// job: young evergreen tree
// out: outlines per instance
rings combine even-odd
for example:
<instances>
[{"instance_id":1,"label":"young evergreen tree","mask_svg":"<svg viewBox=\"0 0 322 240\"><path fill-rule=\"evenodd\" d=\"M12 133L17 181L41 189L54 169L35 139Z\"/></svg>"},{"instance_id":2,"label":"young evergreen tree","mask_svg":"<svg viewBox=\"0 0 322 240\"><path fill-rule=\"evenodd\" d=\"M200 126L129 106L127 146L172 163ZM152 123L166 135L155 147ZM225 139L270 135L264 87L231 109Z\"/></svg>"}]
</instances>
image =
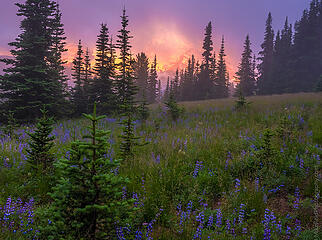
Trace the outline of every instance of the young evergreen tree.
<instances>
[{"instance_id":1,"label":"young evergreen tree","mask_svg":"<svg viewBox=\"0 0 322 240\"><path fill-rule=\"evenodd\" d=\"M247 34L246 39L244 45L244 50L242 54L241 62L236 73L237 79L239 80L239 84L237 85L237 89L241 92L243 96L249 96L254 94L255 86L255 77L253 68L252 55L251 45L249 37Z\"/></svg>"},{"instance_id":2,"label":"young evergreen tree","mask_svg":"<svg viewBox=\"0 0 322 240\"><path fill-rule=\"evenodd\" d=\"M155 54L155 57L150 69L150 72L148 84L148 99L149 103L155 103L156 101L157 84L158 80L157 69L157 59Z\"/></svg>"},{"instance_id":3,"label":"young evergreen tree","mask_svg":"<svg viewBox=\"0 0 322 240\"><path fill-rule=\"evenodd\" d=\"M225 56L226 56L224 48L224 37L222 37L221 50L220 48L219 58L217 66L217 69L215 83L215 94L216 98L225 98L229 96L228 85L229 87L229 80L226 63L225 60Z\"/></svg>"},{"instance_id":4,"label":"young evergreen tree","mask_svg":"<svg viewBox=\"0 0 322 240\"><path fill-rule=\"evenodd\" d=\"M54 159L54 155L51 151L53 146L54 146L54 142L55 136L50 136L53 130L53 126L54 122L53 118L48 117L48 113L46 109L41 109L42 117L37 121L36 128L34 132L27 133L30 138L29 145L29 149L27 149L27 161L31 168L41 173L47 172L48 170L52 170L53 166Z\"/></svg>"},{"instance_id":5,"label":"young evergreen tree","mask_svg":"<svg viewBox=\"0 0 322 240\"><path fill-rule=\"evenodd\" d=\"M92 83L91 90L91 103L97 102L99 105L98 112L103 112L107 114L111 113L115 110L116 98L114 91L115 86L114 85L115 72L114 55L113 49L114 47L110 40L107 25L102 23L101 26L100 33L96 42L96 54L95 65L93 69L93 74L94 72L96 78L94 78Z\"/></svg>"},{"instance_id":6,"label":"young evergreen tree","mask_svg":"<svg viewBox=\"0 0 322 240\"><path fill-rule=\"evenodd\" d=\"M80 39L79 41L77 54L73 61L73 65L72 69L73 71L72 76L74 79L75 87L74 85L73 91L72 100L75 107L75 113L76 115L80 115L86 111L86 109L87 99L85 98L84 87L84 70L83 53L81 41Z\"/></svg>"},{"instance_id":7,"label":"young evergreen tree","mask_svg":"<svg viewBox=\"0 0 322 240\"><path fill-rule=\"evenodd\" d=\"M120 160L106 158L106 153L109 148L107 137L111 132L97 129L98 121L106 117L104 116L96 116L96 106L94 103L94 110L92 115L83 115L91 122L88 127L90 134L83 137L84 141L76 141L72 143L70 151L70 158L60 160L56 165L59 175L57 184L53 189L51 195L53 202L47 213L52 222L49 226L48 224L41 230L42 239L90 239L94 240L105 239L116 239L116 227L125 225L134 209L131 205L134 202L130 199L122 199L122 188L128 183L128 179L121 177L112 171L120 165Z\"/></svg>"},{"instance_id":8,"label":"young evergreen tree","mask_svg":"<svg viewBox=\"0 0 322 240\"><path fill-rule=\"evenodd\" d=\"M260 56L259 59L261 62L258 67L259 74L258 85L258 93L262 95L269 94L273 91L271 91L272 73L273 60L274 44L274 31L272 27L272 16L270 12L269 14L266 23L266 27L264 41L261 45L262 50L259 53Z\"/></svg>"},{"instance_id":9,"label":"young evergreen tree","mask_svg":"<svg viewBox=\"0 0 322 240\"><path fill-rule=\"evenodd\" d=\"M136 84L138 88L137 96L137 100L139 101L143 101L144 97L146 101L147 90L148 92L149 69L149 60L145 53L142 52L142 53L137 54L135 63L134 64L134 75L136 80Z\"/></svg>"},{"instance_id":10,"label":"young evergreen tree","mask_svg":"<svg viewBox=\"0 0 322 240\"><path fill-rule=\"evenodd\" d=\"M173 91L173 95L176 100L180 99L179 98L179 71L177 68L175 76L173 80L173 87L172 85Z\"/></svg>"},{"instance_id":11,"label":"young evergreen tree","mask_svg":"<svg viewBox=\"0 0 322 240\"><path fill-rule=\"evenodd\" d=\"M132 60L130 51L131 47L130 42L129 42L132 37L129 30L127 29L129 20L127 15L126 17L126 11L127 10L123 9L123 15L121 16L122 22L122 28L119 32L117 43L117 46L120 51L120 54L118 67L119 73L117 77L117 94L119 105L119 110L121 113L128 112L132 112L135 108L135 96L137 92L137 88L134 83L133 64L133 60Z\"/></svg>"},{"instance_id":12,"label":"young evergreen tree","mask_svg":"<svg viewBox=\"0 0 322 240\"><path fill-rule=\"evenodd\" d=\"M14 59L2 59L2 61L10 67L4 69L5 75L1 78L0 91L0 98L5 100L2 107L15 113L15 117L21 121L31 121L40 116L39 109L44 104L52 114L58 114L59 104L64 100L63 85L64 80L62 77L62 62L60 56L64 48L62 25L57 21L60 21L60 15L57 4L53 1L47 0L26 0L25 4L16 3L19 9L17 15L23 18L20 25L21 32L14 42L8 44L16 49L10 51Z\"/></svg>"}]
</instances>

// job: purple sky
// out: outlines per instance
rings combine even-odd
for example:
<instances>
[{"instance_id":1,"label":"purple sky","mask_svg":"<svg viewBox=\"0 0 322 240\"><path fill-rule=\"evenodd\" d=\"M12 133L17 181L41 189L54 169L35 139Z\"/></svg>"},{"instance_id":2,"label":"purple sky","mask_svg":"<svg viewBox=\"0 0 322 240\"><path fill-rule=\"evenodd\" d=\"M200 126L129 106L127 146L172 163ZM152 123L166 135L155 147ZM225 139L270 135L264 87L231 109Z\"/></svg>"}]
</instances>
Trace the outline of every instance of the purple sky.
<instances>
[{"instance_id":1,"label":"purple sky","mask_svg":"<svg viewBox=\"0 0 322 240\"><path fill-rule=\"evenodd\" d=\"M239 62L245 37L249 32L253 50L258 53L260 44L263 40L264 27L268 12L271 11L273 16L273 25L276 31L282 27L287 15L291 23L300 18L303 10L309 7L310 0L162 0L158 1L152 0L59 0L63 16L69 51L67 58L70 62L75 53L78 39L82 39L84 45L94 50L100 23L107 23L111 33L115 36L120 27L120 15L125 4L129 16L131 33L135 36L132 40L133 54L144 50L151 59L156 53L160 64L160 70L167 71L163 75L170 73L177 67L183 66L188 56L194 53L196 57L200 58L204 29L209 21L213 21L213 37L216 52L219 51L221 36L225 34L228 69L232 75L236 70ZM25 2L21 0L1 0L0 13L0 55L8 55L9 49L7 43L14 40L19 33L19 19L16 15L17 8L13 2Z\"/></svg>"}]
</instances>

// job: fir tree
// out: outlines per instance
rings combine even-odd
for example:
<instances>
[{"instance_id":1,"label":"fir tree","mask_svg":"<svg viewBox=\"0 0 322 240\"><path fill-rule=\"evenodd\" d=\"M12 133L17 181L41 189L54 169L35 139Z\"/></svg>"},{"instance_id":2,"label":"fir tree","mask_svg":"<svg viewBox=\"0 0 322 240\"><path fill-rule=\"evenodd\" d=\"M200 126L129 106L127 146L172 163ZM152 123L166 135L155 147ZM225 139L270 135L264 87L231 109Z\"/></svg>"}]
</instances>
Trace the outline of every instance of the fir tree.
<instances>
[{"instance_id":1,"label":"fir tree","mask_svg":"<svg viewBox=\"0 0 322 240\"><path fill-rule=\"evenodd\" d=\"M165 90L164 99L168 99L168 98L170 94L170 79L168 75L166 89Z\"/></svg>"},{"instance_id":2,"label":"fir tree","mask_svg":"<svg viewBox=\"0 0 322 240\"><path fill-rule=\"evenodd\" d=\"M72 76L74 80L75 85L73 89L73 101L75 108L75 112L78 116L79 115L85 112L86 110L87 99L85 98L84 87L84 71L83 52L82 47L81 40L79 40L77 55L73 61L73 65L72 69L73 71Z\"/></svg>"},{"instance_id":3,"label":"fir tree","mask_svg":"<svg viewBox=\"0 0 322 240\"><path fill-rule=\"evenodd\" d=\"M157 61L156 56L155 54L154 60L151 66L150 71L149 79L148 84L148 97L149 103L155 103L156 101L157 84L158 80L157 69Z\"/></svg>"},{"instance_id":4,"label":"fir tree","mask_svg":"<svg viewBox=\"0 0 322 240\"><path fill-rule=\"evenodd\" d=\"M47 213L50 218L53 223L40 230L44 239L91 239L95 240L104 239L116 239L115 224L119 226L124 226L133 210L131 206L132 200L122 199L122 189L128 182L128 180L114 173L114 170L119 167L121 161L106 158L106 153L109 148L107 137L110 132L97 129L98 122L106 116L96 116L96 107L94 103L94 110L92 115L83 115L91 122L88 128L91 134L83 137L85 141L76 141L72 143L70 151L70 158L60 160L56 166L58 170L59 176L57 185L53 189L51 195L53 202Z\"/></svg>"},{"instance_id":5,"label":"fir tree","mask_svg":"<svg viewBox=\"0 0 322 240\"><path fill-rule=\"evenodd\" d=\"M317 0L311 0L310 7L308 10L304 10L303 14L300 20L295 23L294 47L292 48L291 65L291 70L292 74L290 78L291 92L295 92L306 91L304 92L312 91L316 85L320 75L322 74L322 26L322 11L321 2Z\"/></svg>"},{"instance_id":6,"label":"fir tree","mask_svg":"<svg viewBox=\"0 0 322 240\"><path fill-rule=\"evenodd\" d=\"M215 83L215 94L216 98L224 98L228 97L229 94L228 89L229 81L225 59L224 41L224 37L222 37L221 50L220 48L219 58L217 66L217 69Z\"/></svg>"},{"instance_id":7,"label":"fir tree","mask_svg":"<svg viewBox=\"0 0 322 240\"><path fill-rule=\"evenodd\" d=\"M102 23L100 33L96 42L96 54L95 65L93 69L93 72L96 76L93 80L90 93L91 97L91 103L96 102L100 104L97 112L111 113L115 110L116 98L114 91L114 81L115 75L114 54L113 45L110 41L107 25Z\"/></svg>"},{"instance_id":8,"label":"fir tree","mask_svg":"<svg viewBox=\"0 0 322 240\"><path fill-rule=\"evenodd\" d=\"M290 92L291 88L289 80L291 79L290 72L290 58L292 51L292 26L288 24L288 18L286 18L284 28L281 32L277 32L274 46L273 65L272 72L271 93L278 94L288 92Z\"/></svg>"},{"instance_id":9,"label":"fir tree","mask_svg":"<svg viewBox=\"0 0 322 240\"><path fill-rule=\"evenodd\" d=\"M242 54L242 57L241 62L236 73L237 78L239 81L239 83L237 87L241 93L245 96L248 96L253 95L255 88L255 78L252 59L252 54L251 45L249 37L247 34L244 46L244 50Z\"/></svg>"},{"instance_id":10,"label":"fir tree","mask_svg":"<svg viewBox=\"0 0 322 240\"><path fill-rule=\"evenodd\" d=\"M61 54L64 50L63 33L62 25L60 22L60 15L57 4L53 1L47 0L27 0L24 4L16 3L19 8L17 16L23 17L20 26L22 33L17 37L15 42L8 44L16 49L10 51L14 59L4 59L0 60L11 67L4 69L5 75L1 78L0 89L0 98L5 100L2 107L9 109L15 112L15 117L21 121L31 121L40 116L39 111L40 106L45 105L51 113L59 114L59 107L64 99L64 84L65 80L62 75L63 69L61 58Z\"/></svg>"},{"instance_id":11,"label":"fir tree","mask_svg":"<svg viewBox=\"0 0 322 240\"><path fill-rule=\"evenodd\" d=\"M87 47L87 49L84 58L84 87L83 85L84 98L86 99L85 108L85 113L89 113L90 98L90 94L92 78L91 64L90 62L89 51Z\"/></svg>"},{"instance_id":12,"label":"fir tree","mask_svg":"<svg viewBox=\"0 0 322 240\"><path fill-rule=\"evenodd\" d=\"M162 98L162 90L161 81L159 78L158 83L158 87L157 96L158 102L160 102Z\"/></svg>"},{"instance_id":13,"label":"fir tree","mask_svg":"<svg viewBox=\"0 0 322 240\"><path fill-rule=\"evenodd\" d=\"M54 156L51 151L54 144L53 140L54 142L55 136L50 136L53 130L53 126L54 122L53 118L48 117L48 113L45 109L41 109L42 117L37 121L36 128L34 132L27 133L30 137L29 145L29 149L27 149L27 161L30 166L34 169L41 172L50 170L53 166Z\"/></svg>"},{"instance_id":14,"label":"fir tree","mask_svg":"<svg viewBox=\"0 0 322 240\"><path fill-rule=\"evenodd\" d=\"M269 14L266 23L266 27L264 41L261 45L262 51L259 52L260 57L258 58L261 62L258 67L259 72L258 87L259 94L263 95L264 94L270 94L271 92L272 70L273 61L274 43L274 32L272 26L272 16L270 12Z\"/></svg>"},{"instance_id":15,"label":"fir tree","mask_svg":"<svg viewBox=\"0 0 322 240\"><path fill-rule=\"evenodd\" d=\"M197 88L199 92L199 99L208 99L213 97L214 95L214 89L213 82L212 82L210 70L211 70L211 64L213 60L212 57L213 46L212 37L212 26L211 22L209 22L205 30L205 35L203 43L203 49L204 51L202 55L203 57L203 61L201 66L201 70L199 75L198 88ZM191 76L188 77L191 79Z\"/></svg>"},{"instance_id":16,"label":"fir tree","mask_svg":"<svg viewBox=\"0 0 322 240\"><path fill-rule=\"evenodd\" d=\"M50 49L51 55L48 59L50 69L50 73L52 77L53 81L57 85L55 89L57 91L52 95L55 95L57 99L55 106L54 112L56 117L60 117L66 114L68 110L66 106L67 102L67 98L69 98L68 86L67 81L68 79L65 73L65 66L64 66L67 62L62 59L62 54L67 51L66 47L66 39L65 35L64 26L61 21L62 15L58 3L54 6L56 7L51 24L52 38L51 48ZM64 108L61 107L64 106Z\"/></svg>"},{"instance_id":17,"label":"fir tree","mask_svg":"<svg viewBox=\"0 0 322 240\"><path fill-rule=\"evenodd\" d=\"M120 56L119 58L120 62L118 65L119 74L117 77L117 93L119 104L120 112L132 112L135 108L135 101L134 97L135 97L137 91L137 87L135 86L133 72L133 62L130 51L131 47L130 42L129 42L132 37L129 30L127 30L129 20L127 15L126 17L126 11L127 10L123 9L123 15L121 16L122 22L122 28L119 32L117 43L117 46L120 51Z\"/></svg>"},{"instance_id":18,"label":"fir tree","mask_svg":"<svg viewBox=\"0 0 322 240\"><path fill-rule=\"evenodd\" d=\"M135 63L134 64L134 75L136 80L136 84L138 88L137 99L139 101L143 101L144 97L146 99L147 92L148 90L149 70L149 60L144 52L137 54Z\"/></svg>"}]
</instances>

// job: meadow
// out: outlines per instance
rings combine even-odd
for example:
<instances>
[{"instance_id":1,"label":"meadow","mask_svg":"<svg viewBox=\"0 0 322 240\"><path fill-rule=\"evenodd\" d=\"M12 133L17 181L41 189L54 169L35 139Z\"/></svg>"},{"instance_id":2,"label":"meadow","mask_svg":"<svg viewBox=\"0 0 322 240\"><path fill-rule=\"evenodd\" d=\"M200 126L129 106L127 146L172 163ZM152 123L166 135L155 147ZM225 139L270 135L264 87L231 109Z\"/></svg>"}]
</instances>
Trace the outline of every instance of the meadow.
<instances>
[{"instance_id":1,"label":"meadow","mask_svg":"<svg viewBox=\"0 0 322 240\"><path fill-rule=\"evenodd\" d=\"M177 121L172 121L163 105L150 105L151 115L146 122L135 121L135 131L141 142L146 143L136 147L134 157L126 161L122 161L120 167L114 170L113 174L129 177L130 183L123 188L123 198L133 198L136 209L135 219L131 224L117 227L117 239L223 239L318 239L322 232L316 227L320 224L321 202L317 196L321 189L322 117L322 93L302 93L254 97L246 99L251 103L243 109L235 110L235 99L226 99L178 103L186 109ZM41 213L50 205L51 199L48 193L55 182L54 177L42 176L33 176L26 166L26 158L29 138L26 132L33 131L34 126L30 125L15 130L10 136L0 132L0 239L41 239L41 226L53 224L51 219L40 219ZM59 120L55 125L51 136L55 136L53 151L57 162L64 158L69 158L70 143L88 132L88 119ZM107 117L99 122L99 128L111 130L109 142L111 147L106 154L107 159L114 159L118 156L120 128L119 119Z\"/></svg>"}]
</instances>

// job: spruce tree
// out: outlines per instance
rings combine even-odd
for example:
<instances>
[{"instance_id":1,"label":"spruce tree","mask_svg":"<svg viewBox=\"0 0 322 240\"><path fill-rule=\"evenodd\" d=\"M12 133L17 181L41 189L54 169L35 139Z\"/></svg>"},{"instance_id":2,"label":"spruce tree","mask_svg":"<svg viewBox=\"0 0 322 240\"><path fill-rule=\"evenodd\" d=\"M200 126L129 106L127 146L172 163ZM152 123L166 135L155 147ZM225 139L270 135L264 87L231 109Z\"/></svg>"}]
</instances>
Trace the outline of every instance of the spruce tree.
<instances>
[{"instance_id":1,"label":"spruce tree","mask_svg":"<svg viewBox=\"0 0 322 240\"><path fill-rule=\"evenodd\" d=\"M290 85L292 85L291 92L297 92L304 91L306 92L314 90L317 83L322 72L322 24L322 11L321 2L317 0L311 0L310 7L308 10L304 10L303 14L300 20L296 22L295 27L294 42L294 46L292 50L291 63L291 67L292 75L290 79L291 81Z\"/></svg>"},{"instance_id":2,"label":"spruce tree","mask_svg":"<svg viewBox=\"0 0 322 240\"><path fill-rule=\"evenodd\" d=\"M83 85L84 98L86 99L85 108L86 109L84 113L89 113L90 100L90 95L92 79L92 75L91 64L90 62L91 60L89 56L89 51L87 47L87 49L84 58L84 87Z\"/></svg>"},{"instance_id":3,"label":"spruce tree","mask_svg":"<svg viewBox=\"0 0 322 240\"><path fill-rule=\"evenodd\" d=\"M126 17L126 11L127 10L123 9L123 15L121 16L122 22L122 28L119 32L117 43L117 47L120 51L120 54L118 67L119 73L117 77L116 88L117 86L117 94L119 106L119 110L121 113L132 112L135 108L135 96L137 92L137 88L134 83L133 64L133 60L132 60L130 51L131 49L130 40L133 36L130 36L130 31L127 29L129 20L127 15Z\"/></svg>"},{"instance_id":4,"label":"spruce tree","mask_svg":"<svg viewBox=\"0 0 322 240\"><path fill-rule=\"evenodd\" d=\"M158 87L157 96L158 102L160 102L162 98L162 90L161 81L159 78L158 83Z\"/></svg>"},{"instance_id":5,"label":"spruce tree","mask_svg":"<svg viewBox=\"0 0 322 240\"><path fill-rule=\"evenodd\" d=\"M122 199L122 188L128 183L128 179L121 177L112 171L120 165L120 160L106 158L106 153L110 147L107 140L110 131L99 130L97 127L99 121L107 116L96 116L96 107L94 103L94 110L92 115L83 114L90 122L88 127L89 131L89 135L83 136L84 141L75 141L71 144L70 153L70 158L60 160L56 165L59 176L57 184L53 189L51 195L53 202L47 213L46 219L50 217L52 223L41 229L41 234L44 239L90 239L94 240L105 239L116 239L116 227L125 225L128 221L133 209L132 205L133 201L128 199Z\"/></svg>"},{"instance_id":6,"label":"spruce tree","mask_svg":"<svg viewBox=\"0 0 322 240\"><path fill-rule=\"evenodd\" d=\"M247 34L246 39L244 45L244 50L242 54L241 62L236 73L237 78L239 81L239 85L238 83L237 87L243 96L249 96L254 94L255 86L255 78L253 70L252 54L251 45L249 37Z\"/></svg>"},{"instance_id":7,"label":"spruce tree","mask_svg":"<svg viewBox=\"0 0 322 240\"><path fill-rule=\"evenodd\" d=\"M134 64L134 75L136 80L136 84L138 88L137 96L137 100L139 101L143 101L144 97L146 101L146 98L148 90L149 70L149 60L145 53L142 52L142 53L137 54L135 63Z\"/></svg>"},{"instance_id":8,"label":"spruce tree","mask_svg":"<svg viewBox=\"0 0 322 240\"><path fill-rule=\"evenodd\" d=\"M48 111L44 109L41 109L42 117L37 121L36 128L34 132L27 133L30 138L29 145L29 149L27 149L27 161L31 168L42 173L52 169L53 165L54 158L54 154L51 152L54 145L55 136L50 136L53 130L53 126L54 122L53 118L48 117Z\"/></svg>"},{"instance_id":9,"label":"spruce tree","mask_svg":"<svg viewBox=\"0 0 322 240\"><path fill-rule=\"evenodd\" d=\"M212 26L211 22L209 22L205 30L205 35L203 43L203 48L204 52L202 53L203 59L199 76L198 86L197 89L199 93L198 99L208 99L213 97L214 95L214 89L213 82L212 82L210 70L211 70L211 63L213 62L212 55L213 48L212 35Z\"/></svg>"},{"instance_id":10,"label":"spruce tree","mask_svg":"<svg viewBox=\"0 0 322 240\"><path fill-rule=\"evenodd\" d=\"M229 84L229 80L228 75L227 68L225 60L225 56L226 56L224 48L224 37L222 37L221 50L220 48L219 56L219 60L218 60L216 76L215 83L215 97L218 98L225 98L229 96L228 88Z\"/></svg>"},{"instance_id":11,"label":"spruce tree","mask_svg":"<svg viewBox=\"0 0 322 240\"><path fill-rule=\"evenodd\" d=\"M74 80L75 85L73 89L73 96L72 96L74 107L75 105L75 115L79 115L85 112L86 110L87 99L85 98L84 87L84 71L83 52L82 47L81 40L79 40L77 55L73 61L73 65L72 69L73 71L72 76Z\"/></svg>"},{"instance_id":12,"label":"spruce tree","mask_svg":"<svg viewBox=\"0 0 322 240\"><path fill-rule=\"evenodd\" d=\"M2 106L7 110L11 110L15 113L15 117L21 121L31 121L40 116L39 107L45 105L52 114L59 114L59 107L64 99L64 84L65 80L62 75L63 69L62 67L61 54L64 50L63 33L62 25L60 22L60 15L57 4L53 1L47 0L26 0L25 4L16 3L19 8L17 15L23 18L20 25L21 32L14 42L8 44L16 49L10 51L14 59L2 59L2 61L10 67L4 69L5 75L1 78L0 89L0 98L5 100Z\"/></svg>"},{"instance_id":13,"label":"spruce tree","mask_svg":"<svg viewBox=\"0 0 322 240\"><path fill-rule=\"evenodd\" d=\"M148 97L149 103L155 103L156 101L157 84L158 80L157 69L157 61L156 56L155 54L154 60L151 66L150 71L149 79L148 84Z\"/></svg>"},{"instance_id":14,"label":"spruce tree","mask_svg":"<svg viewBox=\"0 0 322 240\"><path fill-rule=\"evenodd\" d=\"M56 91L52 93L56 97L57 101L54 105L56 107L53 109L56 117L61 117L69 113L71 110L67 108L67 100L70 96L68 90L68 83L67 85L68 78L65 73L65 65L67 61L62 59L62 53L69 51L65 48L66 44L66 38L64 28L64 26L61 21L62 15L58 3L56 3L52 21L51 23L52 39L51 47L50 49L51 55L48 59L51 77L53 81L57 85L55 89Z\"/></svg>"},{"instance_id":15,"label":"spruce tree","mask_svg":"<svg viewBox=\"0 0 322 240\"><path fill-rule=\"evenodd\" d=\"M261 62L258 67L259 74L258 85L258 93L262 95L271 93L272 69L273 63L274 41L274 31L272 27L272 16L270 12L269 14L266 23L266 28L265 32L264 41L261 45L262 50L259 53L260 56L259 59Z\"/></svg>"},{"instance_id":16,"label":"spruce tree","mask_svg":"<svg viewBox=\"0 0 322 240\"><path fill-rule=\"evenodd\" d=\"M273 65L272 70L271 93L278 94L290 92L292 87L290 84L291 77L290 68L290 59L292 52L292 26L288 24L288 17L286 19L283 30L277 32L274 45Z\"/></svg>"},{"instance_id":17,"label":"spruce tree","mask_svg":"<svg viewBox=\"0 0 322 240\"><path fill-rule=\"evenodd\" d=\"M113 49L114 47L110 40L108 29L106 24L101 24L100 33L96 42L96 55L95 64L93 68L93 73L95 74L95 78L93 79L90 93L91 97L91 104L96 101L99 105L98 112L108 114L112 113L115 109L116 100L114 81L115 76L114 51Z\"/></svg>"}]
</instances>

